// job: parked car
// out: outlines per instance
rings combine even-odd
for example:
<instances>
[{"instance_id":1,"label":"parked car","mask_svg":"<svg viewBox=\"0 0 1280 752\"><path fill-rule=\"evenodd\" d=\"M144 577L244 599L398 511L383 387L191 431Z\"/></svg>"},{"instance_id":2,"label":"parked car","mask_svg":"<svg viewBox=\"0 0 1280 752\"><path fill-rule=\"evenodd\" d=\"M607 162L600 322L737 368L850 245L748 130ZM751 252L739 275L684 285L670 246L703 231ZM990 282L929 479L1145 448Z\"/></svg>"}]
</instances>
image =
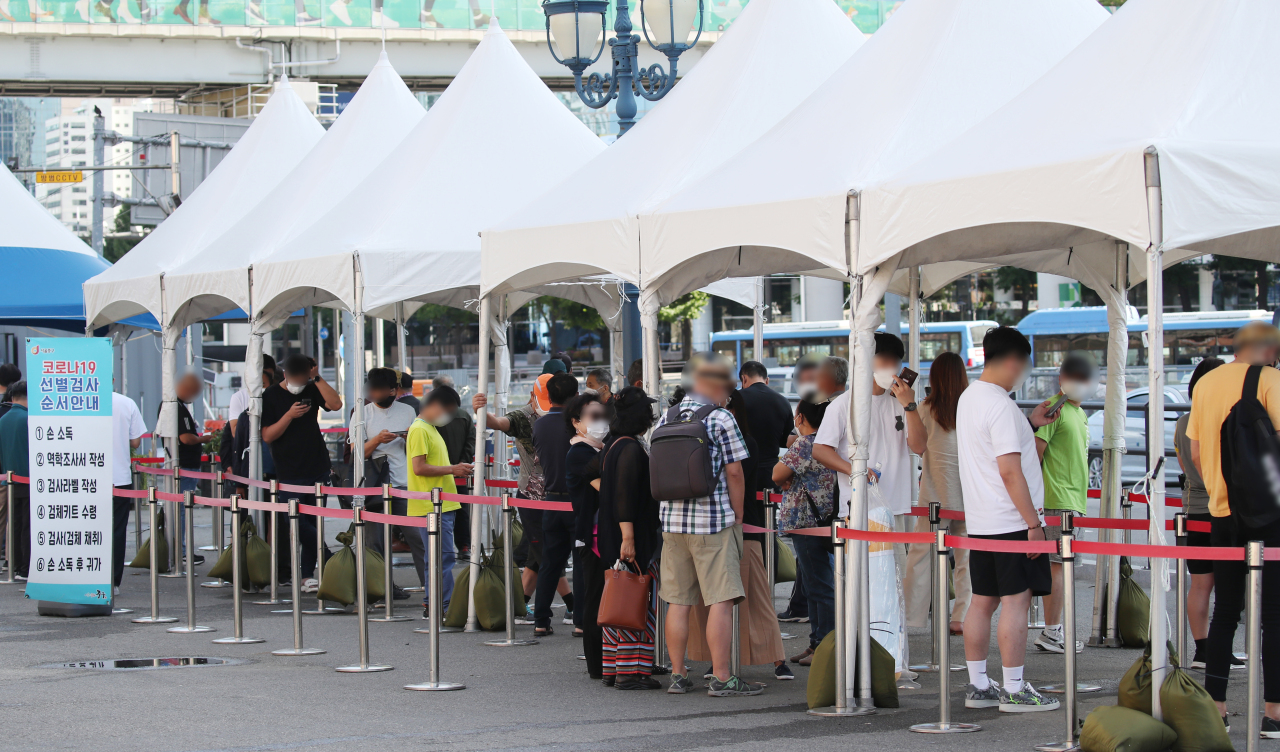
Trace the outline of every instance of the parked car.
<instances>
[{"instance_id":1,"label":"parked car","mask_svg":"<svg viewBox=\"0 0 1280 752\"><path fill-rule=\"evenodd\" d=\"M1142 408L1149 400L1149 389L1144 387L1130 391L1126 394L1125 443L1127 452L1122 464L1122 482L1125 487L1132 486L1147 473L1145 454L1147 436L1146 415ZM1103 411L1099 410L1089 417L1089 488L1094 489L1101 488L1102 472ZM1165 412L1164 441L1167 454L1172 454L1176 420L1187 410L1173 410L1169 405L1186 405L1188 397L1185 391L1178 387L1166 386L1164 391L1166 408ZM1166 486L1175 488L1179 486L1178 477L1182 471L1177 457L1169 456L1165 468Z\"/></svg>"}]
</instances>

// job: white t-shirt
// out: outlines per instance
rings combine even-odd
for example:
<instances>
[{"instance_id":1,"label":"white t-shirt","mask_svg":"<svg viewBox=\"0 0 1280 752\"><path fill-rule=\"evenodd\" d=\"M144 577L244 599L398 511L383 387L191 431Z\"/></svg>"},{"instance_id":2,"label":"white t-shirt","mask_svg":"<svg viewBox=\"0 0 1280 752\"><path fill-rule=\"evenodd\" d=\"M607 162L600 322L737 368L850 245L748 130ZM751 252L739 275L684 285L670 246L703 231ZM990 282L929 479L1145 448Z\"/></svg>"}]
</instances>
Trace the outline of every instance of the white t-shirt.
<instances>
[{"instance_id":1,"label":"white t-shirt","mask_svg":"<svg viewBox=\"0 0 1280 752\"><path fill-rule=\"evenodd\" d=\"M910 495L911 470L909 452L906 441L905 411L896 398L887 391L880 395L871 397L871 419L869 429L869 469L881 464L881 477L878 484L883 503L894 515L910 512ZM845 459L851 454L851 435L848 429L850 392L846 389L829 404L814 442L836 448ZM846 474L838 473L840 508L840 517L848 514L851 492L850 479Z\"/></svg>"},{"instance_id":2,"label":"white t-shirt","mask_svg":"<svg viewBox=\"0 0 1280 752\"><path fill-rule=\"evenodd\" d=\"M124 395L112 392L113 459L112 466L112 481L115 486L129 485L132 481L130 440L137 439L147 432L139 409L132 399Z\"/></svg>"},{"instance_id":3,"label":"white t-shirt","mask_svg":"<svg viewBox=\"0 0 1280 752\"><path fill-rule=\"evenodd\" d=\"M995 535L1026 530L1027 525L1012 502L999 472L997 457L1019 452L1022 471L1026 478L1032 501L1039 515L1043 516L1044 498L1043 480L1032 429L1027 419L1002 387L988 382L974 381L959 398L956 418L959 467L968 534Z\"/></svg>"},{"instance_id":4,"label":"white t-shirt","mask_svg":"<svg viewBox=\"0 0 1280 752\"><path fill-rule=\"evenodd\" d=\"M239 416L248 409L250 397L249 393L246 387L241 387L241 389L234 393L230 399L229 412L229 420L238 420Z\"/></svg>"},{"instance_id":5,"label":"white t-shirt","mask_svg":"<svg viewBox=\"0 0 1280 752\"><path fill-rule=\"evenodd\" d=\"M397 401L386 410L369 401L365 405L366 436L371 439L384 430L394 432L407 432L417 416L411 406ZM373 457L387 457L392 485L399 488L407 488L407 468L406 439L398 436L395 440L378 446L373 452Z\"/></svg>"}]
</instances>

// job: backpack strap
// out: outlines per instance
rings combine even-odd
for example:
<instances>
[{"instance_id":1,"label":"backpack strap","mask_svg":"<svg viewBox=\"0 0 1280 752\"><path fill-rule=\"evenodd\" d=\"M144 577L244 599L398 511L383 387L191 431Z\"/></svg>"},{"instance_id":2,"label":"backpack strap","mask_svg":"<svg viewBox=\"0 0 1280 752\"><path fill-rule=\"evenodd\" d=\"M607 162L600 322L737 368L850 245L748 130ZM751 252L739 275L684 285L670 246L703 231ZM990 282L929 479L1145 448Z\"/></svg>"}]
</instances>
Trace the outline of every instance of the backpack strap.
<instances>
[{"instance_id":1,"label":"backpack strap","mask_svg":"<svg viewBox=\"0 0 1280 752\"><path fill-rule=\"evenodd\" d=\"M699 421L703 420L720 407L713 404L709 404L701 407L693 413L693 419Z\"/></svg>"},{"instance_id":2,"label":"backpack strap","mask_svg":"<svg viewBox=\"0 0 1280 752\"><path fill-rule=\"evenodd\" d=\"M1258 396L1259 390L1260 375L1262 371L1262 366L1255 365L1249 367L1244 380L1241 399L1251 398L1256 400Z\"/></svg>"}]
</instances>

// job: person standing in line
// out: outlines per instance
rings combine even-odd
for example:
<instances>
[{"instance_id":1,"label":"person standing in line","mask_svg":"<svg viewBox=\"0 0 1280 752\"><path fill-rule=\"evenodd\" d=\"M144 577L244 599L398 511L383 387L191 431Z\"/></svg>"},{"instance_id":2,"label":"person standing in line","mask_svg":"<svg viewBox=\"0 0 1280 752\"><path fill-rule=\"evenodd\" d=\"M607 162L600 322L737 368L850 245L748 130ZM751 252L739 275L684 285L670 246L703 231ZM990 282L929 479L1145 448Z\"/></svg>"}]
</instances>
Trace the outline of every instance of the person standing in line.
<instances>
[{"instance_id":1,"label":"person standing in line","mask_svg":"<svg viewBox=\"0 0 1280 752\"><path fill-rule=\"evenodd\" d=\"M745 406L744 415L752 428L761 451L756 482L757 488L763 491L776 491L772 478L773 469L780 452L786 448L794 426L794 416L789 402L783 395L770 387L768 372L764 365L756 361L748 361L739 369L740 393Z\"/></svg>"},{"instance_id":2,"label":"person standing in line","mask_svg":"<svg viewBox=\"0 0 1280 752\"><path fill-rule=\"evenodd\" d=\"M112 419L113 443L112 482L115 489L133 489L131 460L132 451L139 447L146 428L136 403L131 398L116 392L112 392ZM134 506L134 499L113 497L113 580L114 594L118 595L123 575L129 518Z\"/></svg>"},{"instance_id":3,"label":"person standing in line","mask_svg":"<svg viewBox=\"0 0 1280 752\"><path fill-rule=\"evenodd\" d=\"M1036 446L1042 466L1046 513L1068 511L1081 516L1085 515L1088 486L1088 455L1089 429L1087 417L1079 403L1097 394L1096 371L1094 363L1082 355L1069 354L1060 366L1060 394L1066 398L1059 409L1059 419L1036 430ZM1050 554L1053 593L1045 599L1044 628L1034 643L1039 650L1058 653L1065 652L1064 633L1062 627L1062 583L1063 569L1060 554ZM1045 526L1046 540L1061 541L1062 529L1059 524ZM1076 641L1075 652L1083 652L1083 641Z\"/></svg>"},{"instance_id":4,"label":"person standing in line","mask_svg":"<svg viewBox=\"0 0 1280 752\"><path fill-rule=\"evenodd\" d=\"M627 372L627 384L639 388L643 388L643 359L636 359L629 366Z\"/></svg>"},{"instance_id":5,"label":"person standing in line","mask_svg":"<svg viewBox=\"0 0 1280 752\"><path fill-rule=\"evenodd\" d=\"M188 373L181 377L175 387L179 416L178 439L178 467L184 471L200 471L204 446L215 439L215 435L201 431L188 406L199 398L202 388L201 379L193 373ZM181 504L177 504L178 557L185 557L185 507ZM180 493L197 492L200 479L183 475L180 479ZM204 556L193 554L192 559L194 564L204 564Z\"/></svg>"},{"instance_id":6,"label":"person standing in line","mask_svg":"<svg viewBox=\"0 0 1280 752\"><path fill-rule=\"evenodd\" d=\"M600 398L600 402L610 410L614 396L611 390L612 384L612 378L607 369L597 368L587 372L585 379L585 386L587 391L595 393Z\"/></svg>"},{"instance_id":7,"label":"person standing in line","mask_svg":"<svg viewBox=\"0 0 1280 752\"><path fill-rule=\"evenodd\" d=\"M0 418L13 406L8 392L11 385L21 380L21 373L16 365L9 363L0 364ZM10 552L3 551L8 521L8 487L0 482L0 551L6 560ZM4 469L0 467L0 473Z\"/></svg>"},{"instance_id":8,"label":"person standing in line","mask_svg":"<svg viewBox=\"0 0 1280 752\"><path fill-rule=\"evenodd\" d=\"M378 477L364 479L364 485L369 486L377 482L385 482L400 490L408 490L407 434L417 416L409 405L396 399L399 376L390 368L373 368L368 373L366 383L365 419L367 439L362 456L376 467L385 467ZM408 544L420 584L425 587L426 552L420 528L395 526L393 536L398 532ZM370 545L385 556L391 555L382 549L384 538L380 523L368 523L368 536L371 540ZM399 516L407 515L408 499L392 498L383 500L391 506L388 513ZM404 599L409 596L396 586L392 598Z\"/></svg>"},{"instance_id":9,"label":"person standing in line","mask_svg":"<svg viewBox=\"0 0 1280 752\"><path fill-rule=\"evenodd\" d=\"M588 673L593 679L602 679L602 636L596 620L596 612L587 608L591 574L601 569L596 547L596 525L599 503L598 493L600 472L598 456L608 432L605 410L596 394L584 393L571 398L565 406L563 415L571 436L565 464L566 482L576 521L574 540L575 574L581 569L582 586L579 590L583 607L574 612L580 631L577 636L583 637Z\"/></svg>"},{"instance_id":10,"label":"person standing in line","mask_svg":"<svg viewBox=\"0 0 1280 752\"><path fill-rule=\"evenodd\" d=\"M1187 560L1187 566L1191 581L1187 602L1187 615L1196 650L1190 666L1194 669L1205 669L1206 649L1209 626L1210 600L1214 587L1213 562L1204 560ZM1190 440L1186 433L1191 415L1189 411L1180 416L1175 424L1174 445L1183 473L1182 483L1184 510L1189 521L1211 523L1213 518L1209 511L1210 499L1203 480L1191 458ZM1225 364L1220 358L1208 357L1198 364L1188 383L1188 401L1193 400L1195 387L1204 375ZM1211 533L1188 531L1188 546L1206 547L1212 545ZM1230 661L1232 669L1244 668L1245 662L1232 654Z\"/></svg>"},{"instance_id":11,"label":"person standing in line","mask_svg":"<svg viewBox=\"0 0 1280 752\"><path fill-rule=\"evenodd\" d=\"M1237 331L1233 339L1236 359L1203 375L1195 389L1187 431L1191 459L1210 496L1211 544L1220 547L1240 547L1251 541L1262 541L1267 548L1280 546L1280 521L1262 525L1249 525L1234 511L1231 478L1236 466L1227 464L1222 440L1223 426L1235 405L1243 399L1245 381L1252 367L1259 367L1256 398L1270 420L1272 431L1280 426L1280 371L1272 367L1280 354L1280 329L1262 322L1251 322ZM1246 564L1239 561L1214 561L1214 606L1204 653L1206 667L1204 685L1227 723L1226 695L1235 635L1245 601ZM1261 613L1264 716L1260 730L1263 738L1280 738L1280 642L1276 638L1280 633L1280 562L1267 561L1263 564Z\"/></svg>"},{"instance_id":12,"label":"person standing in line","mask_svg":"<svg viewBox=\"0 0 1280 752\"><path fill-rule=\"evenodd\" d=\"M1008 394L1018 389L1030 368L1031 345L1025 336L1012 327L992 328L983 339L985 363L981 378L969 386L960 397L956 414L958 457L968 533L971 538L1005 541L1045 541L1042 517L1044 490L1031 424L1045 424L1043 405L1029 422ZM1059 708L1058 700L1043 697L1030 683L1023 680L1031 597L1048 595L1053 591L1048 558L1044 554L970 551L970 572L973 594L963 629L970 683L966 688L966 708L998 707L1002 712L1050 711ZM1003 686L987 676L992 617L998 608L1001 615L996 635L1003 669Z\"/></svg>"},{"instance_id":13,"label":"person standing in line","mask_svg":"<svg viewBox=\"0 0 1280 752\"><path fill-rule=\"evenodd\" d=\"M6 395L13 406L0 418L0 469L22 476L29 476L29 453L27 394L27 385L25 381L19 381L9 385ZM9 489L13 510L12 518L8 523L13 526L14 551L8 552L10 569L14 579L25 581L28 575L30 550L30 494L29 485L15 482Z\"/></svg>"},{"instance_id":14,"label":"person standing in line","mask_svg":"<svg viewBox=\"0 0 1280 752\"><path fill-rule=\"evenodd\" d=\"M533 441L544 475L546 501L569 502L565 465L572 435L563 415L565 404L579 392L576 377L562 371L553 374L546 384L551 409L533 425ZM554 633L551 624L551 606L564 570L573 551L576 519L573 511L544 511L542 522L543 546L535 599L535 636L548 636ZM572 623L575 595L571 593L564 597L567 619Z\"/></svg>"},{"instance_id":15,"label":"person standing in line","mask_svg":"<svg viewBox=\"0 0 1280 752\"><path fill-rule=\"evenodd\" d=\"M816 397L820 400L830 400L835 398L846 390L848 381L849 363L846 359L836 356L826 356L819 365L815 382L818 390Z\"/></svg>"},{"instance_id":16,"label":"person standing in line","mask_svg":"<svg viewBox=\"0 0 1280 752\"><path fill-rule=\"evenodd\" d=\"M451 420L439 430L448 447L450 462L454 464L469 463L474 462L475 452L475 422L471 413L457 406L452 413ZM455 529L455 549L467 555L471 547L470 512L469 505L464 505L458 511ZM471 477L455 477L456 493L463 494L471 493ZM452 383L448 383L449 388L454 388Z\"/></svg>"},{"instance_id":17,"label":"person standing in line","mask_svg":"<svg viewBox=\"0 0 1280 752\"><path fill-rule=\"evenodd\" d=\"M819 359L807 356L797 363L793 372L794 391L800 396L802 402L813 404L823 403L825 412L825 398L819 399L818 373L820 365ZM804 576L798 563L791 597L785 610L778 614L778 621L792 623L807 623L810 619ZM802 435L797 428L787 439L787 448L792 447ZM803 665L809 665L809 656L803 653L792 657L792 662L807 661ZM811 442L806 451L806 456L811 458ZM778 484L778 479L774 476L773 481ZM812 426L816 432L816 423Z\"/></svg>"},{"instance_id":18,"label":"person standing in line","mask_svg":"<svg viewBox=\"0 0 1280 752\"><path fill-rule=\"evenodd\" d=\"M228 413L232 434L235 434L238 423L239 417L248 410L250 399L249 391L247 385L243 385L231 396ZM263 354L263 389L265 390L276 383L276 362L271 356Z\"/></svg>"},{"instance_id":19,"label":"person standing in line","mask_svg":"<svg viewBox=\"0 0 1280 752\"><path fill-rule=\"evenodd\" d=\"M709 696L741 696L761 694L764 685L746 682L728 670L732 638L732 607L745 599L740 563L743 553L742 527L746 484L742 464L750 455L736 420L724 407L732 390L732 373L723 358L708 354L693 365L691 389L676 406L664 413L659 425L709 406L717 406L702 419L709 441L712 476L717 484L707 497L660 502L663 542L660 595L669 605L665 628L673 677L667 693L682 694L692 688L685 662L692 608L700 601L709 606L706 636L711 655L713 676L708 685Z\"/></svg>"},{"instance_id":20,"label":"person standing in line","mask_svg":"<svg viewBox=\"0 0 1280 752\"><path fill-rule=\"evenodd\" d=\"M641 440L653 423L652 399L639 387L625 387L616 395L614 416L610 424L606 448L600 461L597 570L590 573L586 611L593 615L598 613L603 589L604 573L615 562L622 561L651 576L656 584L660 576L658 557L660 534L659 506L651 494L648 453ZM645 690L661 688L661 684L653 678L657 619L656 589L651 587L645 630L635 630L606 626L599 628L603 644L602 683L620 690Z\"/></svg>"},{"instance_id":21,"label":"person standing in line","mask_svg":"<svg viewBox=\"0 0 1280 752\"><path fill-rule=\"evenodd\" d=\"M436 386L427 396L421 412L408 431L406 452L409 467L408 484L410 492L428 493L434 488L440 488L443 493L456 494L455 476L469 476L475 467L470 463L453 463L449 461L448 448L439 430L452 420L452 414L460 406L460 398L455 390L446 386ZM453 571L456 557L453 534L457 510L462 506L458 501L444 501L441 508L442 576L441 613L447 613L455 583ZM407 503L407 515L421 517L433 512L434 507L429 499L411 499ZM430 619L429 590L424 592L423 619ZM424 575L431 576L431 561L425 564ZM426 530L419 528L419 536L426 541Z\"/></svg>"},{"instance_id":22,"label":"person standing in line","mask_svg":"<svg viewBox=\"0 0 1280 752\"><path fill-rule=\"evenodd\" d=\"M396 400L407 405L412 409L415 416L421 412L421 404L417 397L413 395L414 380L411 373L406 372L399 374L399 381ZM446 385L452 387L452 380L447 377L438 377L432 382L438 385Z\"/></svg>"},{"instance_id":23,"label":"person standing in line","mask_svg":"<svg viewBox=\"0 0 1280 752\"><path fill-rule=\"evenodd\" d=\"M957 353L943 352L934 360L930 369L930 394L922 403L919 412L926 438L922 462L919 503L924 508L937 501L943 510L964 513L964 499L959 470L956 424L958 400L969 384L963 360ZM925 627L932 596L927 584L931 582L929 568L933 560L932 544L910 544L903 581L906 622L908 627ZM972 594L969 575L969 550L953 549L955 565L953 573L955 601L951 610L949 627L951 634L961 634ZM966 531L964 520L951 520L943 518L940 525L951 535L964 536ZM913 532L929 532L928 517L917 517Z\"/></svg>"},{"instance_id":24,"label":"person standing in line","mask_svg":"<svg viewBox=\"0 0 1280 752\"><path fill-rule=\"evenodd\" d=\"M318 418L321 408L332 412L342 410L342 398L321 375L315 361L301 354L294 354L284 362L284 381L265 390L262 395L261 440L269 445L278 481L282 484L310 487L329 481L332 471L329 454L318 425ZM300 518L301 554L299 572L290 572L289 577L303 577L302 588L319 587L313 576L319 552L316 543L314 516L303 514ZM277 496L277 502L286 503L293 498L303 505L315 505L315 493L304 494L282 491Z\"/></svg>"},{"instance_id":25,"label":"person standing in line","mask_svg":"<svg viewBox=\"0 0 1280 752\"><path fill-rule=\"evenodd\" d=\"M814 438L822 423L829 403L803 400L797 405L795 423L799 436L773 469L772 479L784 491L779 516L779 530L783 532L827 525L834 519L836 500L836 473L815 460L812 455ZM821 641L834 627L834 564L832 546L828 540L806 535L789 536L796 551L797 583L803 577L808 584L805 603L812 613L812 626L808 646L791 660L799 665L810 666L814 652Z\"/></svg>"}]
</instances>

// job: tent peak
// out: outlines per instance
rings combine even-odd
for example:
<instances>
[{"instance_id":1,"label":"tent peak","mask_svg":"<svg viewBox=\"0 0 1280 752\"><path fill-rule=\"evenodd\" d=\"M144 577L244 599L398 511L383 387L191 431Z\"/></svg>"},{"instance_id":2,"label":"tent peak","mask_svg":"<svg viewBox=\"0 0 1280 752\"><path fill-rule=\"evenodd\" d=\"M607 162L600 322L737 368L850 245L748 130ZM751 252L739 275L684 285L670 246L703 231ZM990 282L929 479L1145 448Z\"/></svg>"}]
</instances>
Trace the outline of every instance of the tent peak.
<instances>
[{"instance_id":1,"label":"tent peak","mask_svg":"<svg viewBox=\"0 0 1280 752\"><path fill-rule=\"evenodd\" d=\"M489 23L487 33L503 33L499 21L499 20L496 16L492 16Z\"/></svg>"}]
</instances>

